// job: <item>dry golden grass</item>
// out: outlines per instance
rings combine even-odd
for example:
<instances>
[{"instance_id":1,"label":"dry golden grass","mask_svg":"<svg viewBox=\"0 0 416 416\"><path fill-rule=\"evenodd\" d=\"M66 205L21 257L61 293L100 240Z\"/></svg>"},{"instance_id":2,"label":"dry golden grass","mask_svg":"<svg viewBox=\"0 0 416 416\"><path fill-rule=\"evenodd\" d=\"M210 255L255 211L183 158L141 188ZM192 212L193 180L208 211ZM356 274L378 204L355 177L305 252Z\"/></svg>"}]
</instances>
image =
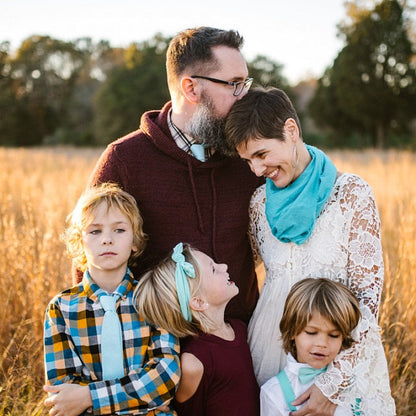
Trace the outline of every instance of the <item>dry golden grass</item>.
<instances>
[{"instance_id":1,"label":"dry golden grass","mask_svg":"<svg viewBox=\"0 0 416 416\"><path fill-rule=\"evenodd\" d=\"M43 316L46 305L52 296L71 284L70 265L59 237L63 230L66 215L70 212L83 189L101 149L0 149L0 295L2 300L0 304L1 325L0 330L0 415L41 415L46 413L42 405L44 395L41 388L44 381L42 355ZM384 252L386 269L383 301L380 311L380 324L389 365L392 389L399 416L414 416L416 412L416 309L415 301L416 287L416 188L414 181L416 174L416 155L409 152L366 152L331 152L330 155L340 170L357 173L370 183L374 191L382 219Z\"/></svg>"}]
</instances>

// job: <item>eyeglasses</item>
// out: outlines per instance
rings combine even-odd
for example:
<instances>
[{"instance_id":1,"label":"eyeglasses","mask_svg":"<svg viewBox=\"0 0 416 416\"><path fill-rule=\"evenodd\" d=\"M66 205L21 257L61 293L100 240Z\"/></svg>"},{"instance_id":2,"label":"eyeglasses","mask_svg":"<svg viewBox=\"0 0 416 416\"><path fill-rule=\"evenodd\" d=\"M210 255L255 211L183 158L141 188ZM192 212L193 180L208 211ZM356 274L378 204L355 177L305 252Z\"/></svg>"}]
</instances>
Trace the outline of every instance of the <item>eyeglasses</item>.
<instances>
[{"instance_id":1,"label":"eyeglasses","mask_svg":"<svg viewBox=\"0 0 416 416\"><path fill-rule=\"evenodd\" d=\"M244 90L248 91L250 88L253 82L253 78L247 78L246 80L242 81L227 81L209 77L205 76L192 75L191 78L198 78L208 80L215 83L219 83L227 85L233 86L234 90L233 92L233 96L239 96L243 91Z\"/></svg>"}]
</instances>

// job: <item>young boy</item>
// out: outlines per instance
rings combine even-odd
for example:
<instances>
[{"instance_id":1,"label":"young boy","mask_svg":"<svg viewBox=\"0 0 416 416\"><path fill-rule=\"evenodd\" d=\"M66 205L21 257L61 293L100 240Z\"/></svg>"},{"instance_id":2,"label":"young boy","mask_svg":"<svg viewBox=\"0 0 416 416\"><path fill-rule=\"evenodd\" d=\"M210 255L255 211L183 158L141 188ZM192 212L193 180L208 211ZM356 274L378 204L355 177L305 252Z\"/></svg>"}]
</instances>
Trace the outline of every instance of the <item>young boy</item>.
<instances>
[{"instance_id":1,"label":"young boy","mask_svg":"<svg viewBox=\"0 0 416 416\"><path fill-rule=\"evenodd\" d=\"M166 406L172 398L179 380L179 344L175 337L164 330L151 326L138 315L133 304L133 293L137 283L128 269L128 262L138 257L144 249L147 240L142 228L143 223L134 198L113 184L103 184L87 190L80 199L75 209L68 218L69 226L65 234L68 252L84 273L82 281L77 285L55 296L49 304L46 312L44 337L46 380L45 392L52 393L45 401L45 405L51 408L50 415L78 415L86 411L95 415L118 414L167 414L174 414ZM115 309L107 313L107 303L115 303Z\"/></svg>"},{"instance_id":2,"label":"young boy","mask_svg":"<svg viewBox=\"0 0 416 416\"><path fill-rule=\"evenodd\" d=\"M261 416L286 416L297 410L291 403L313 385L316 376L325 372L327 367L335 358L341 349L349 349L354 342L351 333L358 323L361 316L358 301L349 289L343 284L323 278L307 278L294 284L286 299L284 310L280 325L284 349L288 356L286 365L280 373L265 383L261 388L260 402L261 402ZM351 408L336 406L335 416L345 416L360 415L360 407L361 399L357 397L355 403L351 403Z\"/></svg>"}]
</instances>

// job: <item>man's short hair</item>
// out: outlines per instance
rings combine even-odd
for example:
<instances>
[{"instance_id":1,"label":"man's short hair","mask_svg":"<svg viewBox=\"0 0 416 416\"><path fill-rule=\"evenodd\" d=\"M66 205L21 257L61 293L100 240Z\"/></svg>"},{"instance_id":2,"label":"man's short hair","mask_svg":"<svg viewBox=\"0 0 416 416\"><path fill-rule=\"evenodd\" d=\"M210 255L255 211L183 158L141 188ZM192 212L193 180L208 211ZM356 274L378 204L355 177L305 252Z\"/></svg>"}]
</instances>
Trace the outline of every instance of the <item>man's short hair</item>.
<instances>
[{"instance_id":1,"label":"man's short hair","mask_svg":"<svg viewBox=\"0 0 416 416\"><path fill-rule=\"evenodd\" d=\"M166 64L168 83L170 87L186 69L194 73L202 72L203 76L207 74L218 65L212 52L212 48L216 46L225 46L239 50L243 44L243 38L237 31L231 30L225 30L209 27L198 27L179 32L171 41L167 50L166 59Z\"/></svg>"}]
</instances>

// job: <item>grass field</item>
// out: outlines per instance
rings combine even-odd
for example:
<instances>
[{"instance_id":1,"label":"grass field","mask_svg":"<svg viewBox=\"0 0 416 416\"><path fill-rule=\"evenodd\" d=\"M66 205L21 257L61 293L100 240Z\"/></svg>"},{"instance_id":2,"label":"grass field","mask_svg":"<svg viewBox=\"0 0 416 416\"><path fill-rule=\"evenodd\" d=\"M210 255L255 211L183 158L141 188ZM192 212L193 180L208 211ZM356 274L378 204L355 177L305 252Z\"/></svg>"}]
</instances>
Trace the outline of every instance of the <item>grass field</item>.
<instances>
[{"instance_id":1,"label":"grass field","mask_svg":"<svg viewBox=\"0 0 416 416\"><path fill-rule=\"evenodd\" d=\"M43 313L48 302L57 292L71 285L70 265L59 237L63 230L66 216L72 209L83 188L101 149L0 149L0 295L2 300L0 304L0 415L37 415L46 414L42 404L44 397L41 387L44 381L42 351ZM382 153L374 151L354 152L343 151L328 153L340 170L359 174L373 187L382 221L385 268L385 283L382 304L380 310L380 325L389 366L391 385L397 408L397 414L401 416L416 416L416 187L416 154L408 152L388 151Z\"/></svg>"}]
</instances>

